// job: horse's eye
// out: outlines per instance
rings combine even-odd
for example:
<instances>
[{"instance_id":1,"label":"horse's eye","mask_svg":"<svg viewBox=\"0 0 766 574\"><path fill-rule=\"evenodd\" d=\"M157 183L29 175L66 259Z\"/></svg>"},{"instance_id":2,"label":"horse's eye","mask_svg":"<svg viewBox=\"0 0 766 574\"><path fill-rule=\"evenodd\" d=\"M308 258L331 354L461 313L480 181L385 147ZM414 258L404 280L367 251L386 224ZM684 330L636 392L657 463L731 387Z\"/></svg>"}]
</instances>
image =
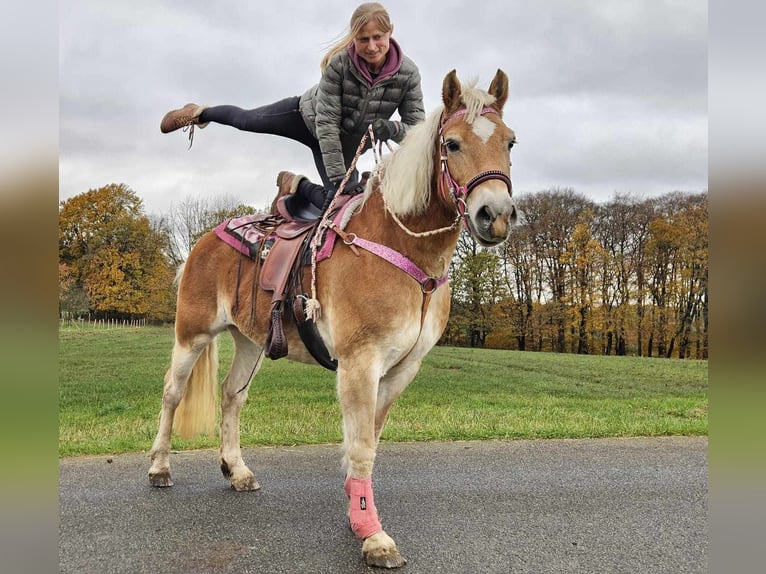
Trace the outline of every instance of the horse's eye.
<instances>
[{"instance_id":1,"label":"horse's eye","mask_svg":"<svg viewBox=\"0 0 766 574\"><path fill-rule=\"evenodd\" d=\"M508 145L508 150L510 151L514 146L516 142L515 138L514 140L511 140Z\"/></svg>"},{"instance_id":2,"label":"horse's eye","mask_svg":"<svg viewBox=\"0 0 766 574\"><path fill-rule=\"evenodd\" d=\"M451 139L446 141L446 147L448 152L453 153L460 151L460 144L456 141Z\"/></svg>"}]
</instances>

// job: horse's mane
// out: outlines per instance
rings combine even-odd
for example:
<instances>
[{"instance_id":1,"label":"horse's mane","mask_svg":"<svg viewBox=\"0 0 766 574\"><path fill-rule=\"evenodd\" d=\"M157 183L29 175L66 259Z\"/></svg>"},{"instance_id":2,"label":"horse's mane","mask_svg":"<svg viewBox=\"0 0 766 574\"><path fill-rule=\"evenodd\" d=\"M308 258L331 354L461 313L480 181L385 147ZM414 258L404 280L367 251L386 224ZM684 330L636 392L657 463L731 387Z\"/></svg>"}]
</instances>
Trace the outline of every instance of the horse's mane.
<instances>
[{"instance_id":1,"label":"horse's mane","mask_svg":"<svg viewBox=\"0 0 766 574\"><path fill-rule=\"evenodd\" d=\"M424 213L430 200L431 184L440 122L444 106L440 105L428 115L425 121L411 128L397 150L383 158L378 168L376 176L372 178L366 190L365 201L379 186L390 210L398 216L416 215ZM467 111L464 120L471 125L480 114L482 109L495 101L495 97L476 87L476 79L461 88L461 100Z\"/></svg>"}]
</instances>

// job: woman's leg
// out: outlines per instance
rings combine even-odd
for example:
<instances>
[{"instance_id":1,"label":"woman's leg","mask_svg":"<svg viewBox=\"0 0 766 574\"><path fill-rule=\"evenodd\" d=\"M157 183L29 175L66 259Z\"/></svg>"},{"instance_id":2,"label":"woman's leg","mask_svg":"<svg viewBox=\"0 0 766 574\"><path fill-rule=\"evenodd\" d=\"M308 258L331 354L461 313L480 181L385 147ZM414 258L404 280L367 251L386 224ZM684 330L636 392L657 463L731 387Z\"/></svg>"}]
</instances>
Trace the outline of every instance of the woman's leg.
<instances>
[{"instance_id":1,"label":"woman's leg","mask_svg":"<svg viewBox=\"0 0 766 574\"><path fill-rule=\"evenodd\" d=\"M237 106L227 105L214 106L205 108L199 116L200 123L212 122L231 126L244 131L271 134L289 138L311 147L315 144L316 140L306 126L299 109L299 97L294 96L257 108L246 110Z\"/></svg>"},{"instance_id":2,"label":"woman's leg","mask_svg":"<svg viewBox=\"0 0 766 574\"><path fill-rule=\"evenodd\" d=\"M318 141L307 128L299 109L299 96L284 99L272 104L249 110L229 105L214 106L205 109L199 116L200 123L212 122L231 126L241 130L259 133L266 133L286 137L302 143L311 149L316 168L324 187L328 189L332 189L332 184L327 175ZM319 192L315 190L312 194L312 202L318 202Z\"/></svg>"},{"instance_id":3,"label":"woman's leg","mask_svg":"<svg viewBox=\"0 0 766 574\"><path fill-rule=\"evenodd\" d=\"M348 168L352 163L362 137L342 136L341 141L341 146L345 164ZM358 181L358 170L354 169L353 173L350 176L346 186L347 188ZM364 147L369 150L369 144Z\"/></svg>"}]
</instances>

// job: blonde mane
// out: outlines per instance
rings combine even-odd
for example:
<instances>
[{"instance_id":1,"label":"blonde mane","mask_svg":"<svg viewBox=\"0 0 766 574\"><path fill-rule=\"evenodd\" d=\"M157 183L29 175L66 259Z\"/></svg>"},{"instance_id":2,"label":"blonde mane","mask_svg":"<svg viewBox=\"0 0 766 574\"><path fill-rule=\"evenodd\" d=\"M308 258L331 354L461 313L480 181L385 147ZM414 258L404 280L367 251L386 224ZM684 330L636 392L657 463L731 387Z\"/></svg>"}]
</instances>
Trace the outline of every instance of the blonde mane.
<instances>
[{"instance_id":1,"label":"blonde mane","mask_svg":"<svg viewBox=\"0 0 766 574\"><path fill-rule=\"evenodd\" d=\"M437 140L443 108L440 104L423 122L410 129L398 149L383 158L365 192L365 202L379 187L390 210L398 216L418 215L425 212L430 200L434 165L434 155L437 151ZM495 101L495 97L483 90L476 88L476 79L461 88L461 101L467 111L464 120L471 125L480 114L482 109Z\"/></svg>"}]
</instances>

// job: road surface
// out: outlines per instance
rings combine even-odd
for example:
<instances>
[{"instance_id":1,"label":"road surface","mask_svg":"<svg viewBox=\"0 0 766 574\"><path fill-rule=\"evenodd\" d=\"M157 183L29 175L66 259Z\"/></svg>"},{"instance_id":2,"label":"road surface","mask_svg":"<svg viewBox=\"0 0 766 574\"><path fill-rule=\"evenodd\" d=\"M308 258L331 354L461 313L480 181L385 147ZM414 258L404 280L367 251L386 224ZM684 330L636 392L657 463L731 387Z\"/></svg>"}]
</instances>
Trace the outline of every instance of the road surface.
<instances>
[{"instance_id":1,"label":"road surface","mask_svg":"<svg viewBox=\"0 0 766 574\"><path fill-rule=\"evenodd\" d=\"M704 573L708 569L707 437L654 438L380 444L374 478L376 501L384 528L395 540L408 562L401 574L444 573ZM371 572L361 558L361 547L348 528L338 445L242 449L262 488L259 492L235 493L220 474L215 450L174 453L171 460L174 488L156 489L147 483L148 455L138 454L61 459L59 466L60 523L59 560L61 573L203 573L326 574Z\"/></svg>"}]
</instances>

